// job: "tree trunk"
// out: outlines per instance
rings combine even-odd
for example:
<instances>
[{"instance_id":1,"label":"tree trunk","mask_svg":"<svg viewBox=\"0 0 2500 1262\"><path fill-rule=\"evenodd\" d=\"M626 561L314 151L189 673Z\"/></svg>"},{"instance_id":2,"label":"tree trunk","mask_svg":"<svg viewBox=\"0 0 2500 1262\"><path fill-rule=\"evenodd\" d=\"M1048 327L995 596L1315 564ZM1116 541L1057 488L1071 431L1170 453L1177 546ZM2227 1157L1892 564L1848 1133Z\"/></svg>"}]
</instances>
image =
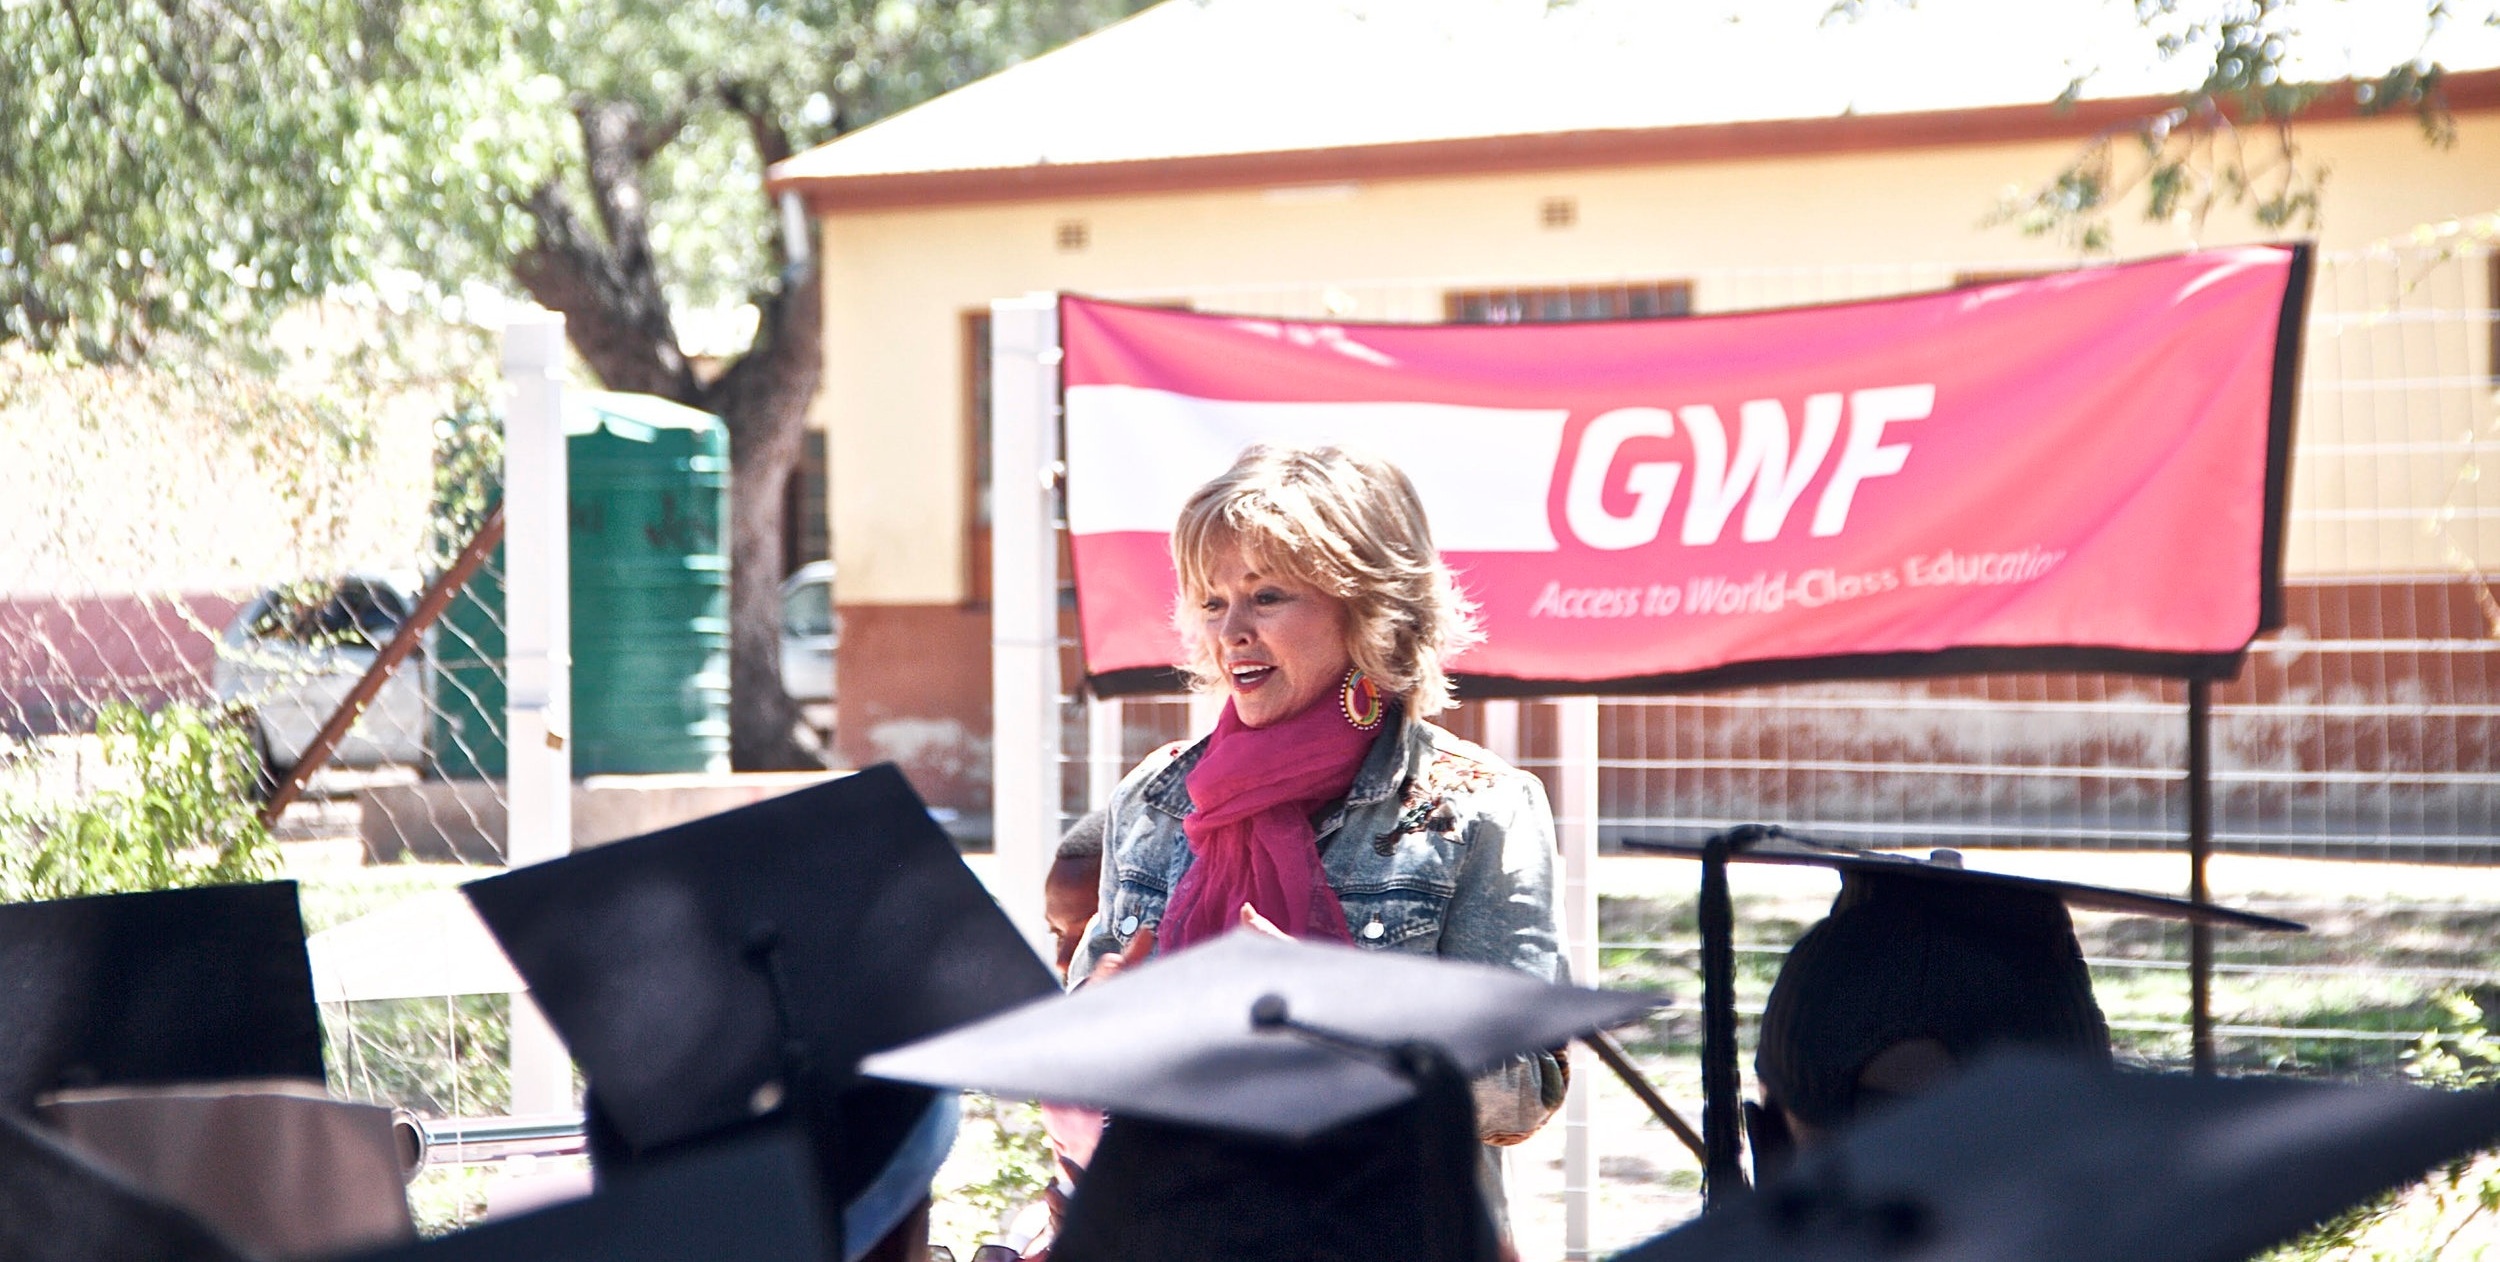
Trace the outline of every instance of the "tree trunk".
<instances>
[{"instance_id":1,"label":"tree trunk","mask_svg":"<svg viewBox=\"0 0 2500 1262\"><path fill-rule=\"evenodd\" d=\"M804 403L782 415L763 407L741 414L719 405L730 434L731 478L729 495L731 762L740 771L789 770L822 766L795 739L801 713L782 685L779 667L781 617L780 582L788 570L784 554L783 487L800 460Z\"/></svg>"},{"instance_id":2,"label":"tree trunk","mask_svg":"<svg viewBox=\"0 0 2500 1262\"><path fill-rule=\"evenodd\" d=\"M763 302L757 344L705 392L701 405L725 419L730 438L731 474L729 519L731 663L731 762L741 771L812 769L824 764L798 742L799 709L783 688L779 668L781 616L780 583L789 569L784 552L784 488L800 462L805 413L821 378L821 287L812 268L786 279L782 292Z\"/></svg>"},{"instance_id":3,"label":"tree trunk","mask_svg":"<svg viewBox=\"0 0 2500 1262\"><path fill-rule=\"evenodd\" d=\"M567 339L609 389L654 393L722 417L730 438L729 539L730 583L730 753L733 769L745 771L811 769L823 766L798 740L799 709L783 688L779 671L785 486L799 462L806 411L821 379L821 286L813 266L785 267L777 292L757 298L761 318L754 346L707 386L701 386L676 340L651 245L642 177L643 164L678 131L682 118L652 126L621 103L587 103L576 109L584 143L585 171L604 233L595 232L570 206L558 185L543 188L528 203L539 238L514 264L514 276L539 303L567 316ZM765 165L791 154L790 141L760 105L729 89L724 100L745 117Z\"/></svg>"}]
</instances>

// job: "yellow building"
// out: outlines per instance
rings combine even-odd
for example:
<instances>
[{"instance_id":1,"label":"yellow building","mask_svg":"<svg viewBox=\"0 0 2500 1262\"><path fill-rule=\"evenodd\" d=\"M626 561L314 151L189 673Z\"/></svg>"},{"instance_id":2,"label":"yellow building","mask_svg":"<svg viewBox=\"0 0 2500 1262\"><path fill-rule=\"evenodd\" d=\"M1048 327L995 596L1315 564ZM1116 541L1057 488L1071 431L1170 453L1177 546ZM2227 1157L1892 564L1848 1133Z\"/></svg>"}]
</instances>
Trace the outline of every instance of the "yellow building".
<instances>
[{"instance_id":1,"label":"yellow building","mask_svg":"<svg viewBox=\"0 0 2500 1262\"><path fill-rule=\"evenodd\" d=\"M988 681L984 491L986 308L991 299L1050 289L1240 311L1388 320L1519 319L1710 312L1944 287L1978 276L2076 265L2072 247L1987 222L2007 191L2049 179L2096 136L2128 133L2193 83L2193 53L2164 63L2130 7L2087 0L1932 0L1827 22L1825 0L1710 6L1611 0L1171 0L1133 20L782 163L772 181L803 196L821 222L828 359L815 417L829 433L831 518L843 622L841 751L850 760L900 759L935 801L986 811ZM2438 46L2454 140L2435 147L2407 109L2370 117L2347 88L2328 91L2298 125L2299 162L2326 173L2319 223L2268 230L2234 202L2199 220L2145 223L2135 198L2110 216L2117 257L2298 234L2321 243L2288 560L2295 582L2341 584L2302 633L2324 640L2382 635L2355 622L2399 592L2468 637L2484 586L2461 575L2500 566L2500 463L2487 387L2494 368L2493 269L2486 250L2415 242L2416 228L2500 209L2500 70L2500 34L2472 28ZM2343 61L2308 56L2294 67L2318 82L2382 71L2421 40L2417 6L2351 4L2353 29L2319 36ZM2315 680L2242 681L2259 692L2333 695L2341 664ZM2492 756L2485 720L2447 761ZM2255 126L2222 138L2262 156L2273 133Z\"/></svg>"}]
</instances>

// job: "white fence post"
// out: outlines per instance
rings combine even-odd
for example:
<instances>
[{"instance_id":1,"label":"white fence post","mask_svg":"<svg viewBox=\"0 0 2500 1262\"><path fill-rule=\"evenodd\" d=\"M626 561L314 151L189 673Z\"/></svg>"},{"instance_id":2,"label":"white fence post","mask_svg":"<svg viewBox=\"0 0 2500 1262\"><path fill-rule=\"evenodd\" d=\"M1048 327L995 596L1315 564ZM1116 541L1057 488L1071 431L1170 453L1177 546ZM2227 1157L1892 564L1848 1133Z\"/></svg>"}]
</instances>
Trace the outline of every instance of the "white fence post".
<instances>
[{"instance_id":1,"label":"white fence post","mask_svg":"<svg viewBox=\"0 0 2500 1262\"><path fill-rule=\"evenodd\" d=\"M1062 783L1060 644L1056 523L1060 472L1057 299L1054 294L1038 293L992 303L991 449L993 740L993 829L997 882L992 892L1011 919L1046 957L1040 886L1057 839Z\"/></svg>"},{"instance_id":2,"label":"white fence post","mask_svg":"<svg viewBox=\"0 0 2500 1262\"><path fill-rule=\"evenodd\" d=\"M1087 802L1090 809L1100 809L1107 805L1126 769L1123 746L1125 715L1121 699L1095 697L1088 705Z\"/></svg>"},{"instance_id":3,"label":"white fence post","mask_svg":"<svg viewBox=\"0 0 2500 1262\"><path fill-rule=\"evenodd\" d=\"M1594 870L1599 816L1598 701L1593 695L1559 698L1555 703L1558 729L1558 836L1563 864L1560 914L1564 951L1574 983L1598 985L1598 923ZM1592 1068L1573 1074L1564 1108L1564 1256L1575 1261L1592 1257L1592 1202L1598 1174L1592 1129L1592 1101L1597 1075Z\"/></svg>"},{"instance_id":4,"label":"white fence post","mask_svg":"<svg viewBox=\"0 0 2500 1262\"><path fill-rule=\"evenodd\" d=\"M515 867L565 855L571 851L571 768L569 748L569 553L568 481L560 370L564 345L563 318L543 314L519 319L505 328L502 364L511 395L506 422L503 505L506 516L507 746L508 750L506 862ZM515 1115L563 1113L573 1108L572 1061L535 1003L522 993L514 1002L511 1053L511 1109Z\"/></svg>"}]
</instances>

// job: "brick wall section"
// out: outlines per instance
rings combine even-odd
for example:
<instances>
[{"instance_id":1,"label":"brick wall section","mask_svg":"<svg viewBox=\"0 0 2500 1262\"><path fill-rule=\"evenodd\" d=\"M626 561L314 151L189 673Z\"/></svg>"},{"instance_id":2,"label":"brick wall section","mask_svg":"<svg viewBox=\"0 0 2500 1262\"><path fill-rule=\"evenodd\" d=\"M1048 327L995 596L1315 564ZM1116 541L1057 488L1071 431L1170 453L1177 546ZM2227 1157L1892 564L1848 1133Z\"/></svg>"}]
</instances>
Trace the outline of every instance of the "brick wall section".
<instances>
[{"instance_id":1,"label":"brick wall section","mask_svg":"<svg viewBox=\"0 0 2500 1262\"><path fill-rule=\"evenodd\" d=\"M0 733L16 739L83 730L91 726L96 707L111 701L130 701L152 709L172 701L204 703L210 699L216 640L241 602L223 595L192 594L161 597L129 595L75 596L22 596L0 599L0 679L6 682L0 698Z\"/></svg>"}]
</instances>

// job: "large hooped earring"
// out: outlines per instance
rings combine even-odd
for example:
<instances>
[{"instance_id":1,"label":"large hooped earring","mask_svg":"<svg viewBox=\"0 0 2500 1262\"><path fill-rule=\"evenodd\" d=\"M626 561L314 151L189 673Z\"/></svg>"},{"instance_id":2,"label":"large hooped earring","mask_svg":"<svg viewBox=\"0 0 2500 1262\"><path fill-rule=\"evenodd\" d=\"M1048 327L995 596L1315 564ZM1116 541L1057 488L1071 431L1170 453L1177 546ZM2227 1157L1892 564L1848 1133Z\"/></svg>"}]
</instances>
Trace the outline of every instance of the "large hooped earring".
<instances>
[{"instance_id":1,"label":"large hooped earring","mask_svg":"<svg viewBox=\"0 0 2500 1262\"><path fill-rule=\"evenodd\" d=\"M1385 702L1376 684L1358 667L1348 672L1340 694L1341 709L1349 723L1358 730L1369 731L1377 728L1385 716Z\"/></svg>"}]
</instances>

